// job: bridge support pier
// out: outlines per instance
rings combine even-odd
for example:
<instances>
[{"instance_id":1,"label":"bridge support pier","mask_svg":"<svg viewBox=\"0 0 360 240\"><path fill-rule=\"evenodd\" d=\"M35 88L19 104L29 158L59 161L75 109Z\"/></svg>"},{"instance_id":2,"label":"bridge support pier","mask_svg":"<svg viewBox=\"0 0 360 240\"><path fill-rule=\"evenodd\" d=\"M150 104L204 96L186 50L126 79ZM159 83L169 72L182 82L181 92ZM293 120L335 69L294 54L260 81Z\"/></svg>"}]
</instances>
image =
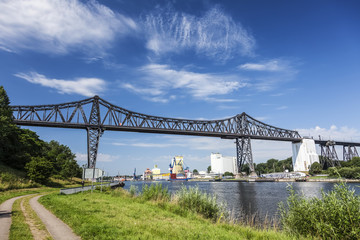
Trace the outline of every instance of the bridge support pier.
<instances>
[{"instance_id":1,"label":"bridge support pier","mask_svg":"<svg viewBox=\"0 0 360 240\"><path fill-rule=\"evenodd\" d=\"M95 95L88 123L90 125L96 125L99 127L88 127L87 130L87 135L88 157L88 168L95 168L96 166L97 155L98 151L99 141L101 136L104 130L100 127L101 123L100 113L99 98L100 97L96 96Z\"/></svg>"},{"instance_id":2,"label":"bridge support pier","mask_svg":"<svg viewBox=\"0 0 360 240\"><path fill-rule=\"evenodd\" d=\"M94 168L96 167L96 163L98 150L99 141L102 134L102 130L99 128L87 128L87 142L88 162L88 168Z\"/></svg>"},{"instance_id":3,"label":"bridge support pier","mask_svg":"<svg viewBox=\"0 0 360 240\"><path fill-rule=\"evenodd\" d=\"M331 167L340 166L340 162L335 148L336 143L333 141L329 141L324 145L320 145L321 151L322 160L321 163L323 167Z\"/></svg>"},{"instance_id":4,"label":"bridge support pier","mask_svg":"<svg viewBox=\"0 0 360 240\"><path fill-rule=\"evenodd\" d=\"M237 170L238 174L241 174L241 171L244 164L247 163L249 164L250 171L250 175L252 176L256 175L253 161L251 145L251 141L250 137L243 137L241 138L236 138L236 142L237 156Z\"/></svg>"},{"instance_id":5,"label":"bridge support pier","mask_svg":"<svg viewBox=\"0 0 360 240\"><path fill-rule=\"evenodd\" d=\"M343 149L343 160L345 161L349 161L354 157L359 157L359 155L355 146L345 146L344 144Z\"/></svg>"}]
</instances>

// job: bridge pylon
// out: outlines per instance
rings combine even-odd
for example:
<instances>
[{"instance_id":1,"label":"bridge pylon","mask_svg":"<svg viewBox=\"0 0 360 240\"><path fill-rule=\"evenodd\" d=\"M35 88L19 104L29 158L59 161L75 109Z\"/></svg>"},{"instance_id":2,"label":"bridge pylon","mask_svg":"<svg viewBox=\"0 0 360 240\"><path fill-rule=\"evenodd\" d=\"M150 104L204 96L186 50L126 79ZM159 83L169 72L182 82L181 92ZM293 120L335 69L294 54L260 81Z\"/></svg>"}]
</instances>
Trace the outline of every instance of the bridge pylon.
<instances>
[{"instance_id":1,"label":"bridge pylon","mask_svg":"<svg viewBox=\"0 0 360 240\"><path fill-rule=\"evenodd\" d=\"M103 129L101 127L100 109L99 104L99 98L100 97L96 96L94 98L88 123L88 124L92 126L87 127L87 138L88 164L88 168L95 168L96 164L98 149L100 138L101 137L103 133Z\"/></svg>"},{"instance_id":2,"label":"bridge pylon","mask_svg":"<svg viewBox=\"0 0 360 240\"><path fill-rule=\"evenodd\" d=\"M247 163L249 164L250 172L250 173L252 176L255 172L254 164L253 161L251 145L251 141L250 137L243 137L239 138L236 138L236 142L237 156L237 170L238 174L241 174L241 171L244 164Z\"/></svg>"},{"instance_id":3,"label":"bridge pylon","mask_svg":"<svg viewBox=\"0 0 360 240\"><path fill-rule=\"evenodd\" d=\"M355 146L348 146L344 145L343 148L343 160L345 161L349 161L354 157L359 157L359 155Z\"/></svg>"},{"instance_id":4,"label":"bridge pylon","mask_svg":"<svg viewBox=\"0 0 360 240\"><path fill-rule=\"evenodd\" d=\"M324 144L326 145L320 144L322 160L322 163L323 169L326 164L328 166L326 167L331 167L340 166L340 162L335 148L336 142L332 141L328 141Z\"/></svg>"}]
</instances>

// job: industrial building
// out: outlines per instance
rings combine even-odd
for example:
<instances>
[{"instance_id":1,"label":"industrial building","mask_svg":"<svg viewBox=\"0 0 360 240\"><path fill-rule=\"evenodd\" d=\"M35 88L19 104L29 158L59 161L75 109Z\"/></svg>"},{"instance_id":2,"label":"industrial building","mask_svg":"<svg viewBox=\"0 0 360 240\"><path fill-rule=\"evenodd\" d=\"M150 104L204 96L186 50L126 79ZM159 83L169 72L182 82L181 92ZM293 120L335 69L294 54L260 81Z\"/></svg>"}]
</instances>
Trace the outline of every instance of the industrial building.
<instances>
[{"instance_id":1,"label":"industrial building","mask_svg":"<svg viewBox=\"0 0 360 240\"><path fill-rule=\"evenodd\" d=\"M222 154L218 153L211 153L211 172L217 174L224 174L225 172L229 172L234 174L234 176L237 172L237 164L236 157L226 156L222 156Z\"/></svg>"}]
</instances>

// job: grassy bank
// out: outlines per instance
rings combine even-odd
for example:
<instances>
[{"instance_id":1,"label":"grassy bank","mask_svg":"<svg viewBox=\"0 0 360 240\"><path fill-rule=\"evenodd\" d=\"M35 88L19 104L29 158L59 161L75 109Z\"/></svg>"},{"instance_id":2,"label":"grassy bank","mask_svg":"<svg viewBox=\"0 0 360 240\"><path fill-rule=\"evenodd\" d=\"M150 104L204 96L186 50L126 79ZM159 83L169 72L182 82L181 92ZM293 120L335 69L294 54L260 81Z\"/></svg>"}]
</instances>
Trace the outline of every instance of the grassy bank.
<instances>
[{"instance_id":1,"label":"grassy bank","mask_svg":"<svg viewBox=\"0 0 360 240\"><path fill-rule=\"evenodd\" d=\"M31 194L41 193L46 192L52 191L55 189L53 188L43 187L41 188L22 189L20 189L12 190L0 192L0 204L9 199L14 197L26 195Z\"/></svg>"},{"instance_id":2,"label":"grassy bank","mask_svg":"<svg viewBox=\"0 0 360 240\"><path fill-rule=\"evenodd\" d=\"M287 235L271 230L258 230L247 227L225 223L214 222L213 220L204 218L200 215L169 202L161 200L155 201L150 201L146 200L142 197L135 197L123 190L121 189L115 191L104 193L95 192L92 194L88 192L71 195L65 195L51 194L43 197L39 200L43 204L65 222L79 235L84 239L289 239Z\"/></svg>"}]
</instances>

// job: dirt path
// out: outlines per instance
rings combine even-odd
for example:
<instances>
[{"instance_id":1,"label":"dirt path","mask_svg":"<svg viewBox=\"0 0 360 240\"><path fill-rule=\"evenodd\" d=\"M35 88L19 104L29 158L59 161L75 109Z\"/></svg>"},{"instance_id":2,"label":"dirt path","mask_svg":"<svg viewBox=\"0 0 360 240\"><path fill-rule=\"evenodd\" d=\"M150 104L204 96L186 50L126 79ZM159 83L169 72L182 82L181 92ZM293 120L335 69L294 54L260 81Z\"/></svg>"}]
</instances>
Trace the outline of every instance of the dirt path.
<instances>
[{"instance_id":1,"label":"dirt path","mask_svg":"<svg viewBox=\"0 0 360 240\"><path fill-rule=\"evenodd\" d=\"M23 196L20 196L13 198L7 200L0 205L0 240L6 240L9 238L11 223L12 223L11 219L12 213L12 207L14 202L18 199L26 196L27 195Z\"/></svg>"},{"instance_id":2,"label":"dirt path","mask_svg":"<svg viewBox=\"0 0 360 240\"><path fill-rule=\"evenodd\" d=\"M49 239L50 235L44 227L40 227L38 222L35 220L34 216L31 216L31 212L29 211L30 206L28 204L26 209L24 202L27 200L28 201L30 200L26 198L24 198L21 200L20 207L22 212L24 216L25 220L29 227L34 239L37 240L42 240Z\"/></svg>"},{"instance_id":3,"label":"dirt path","mask_svg":"<svg viewBox=\"0 0 360 240\"><path fill-rule=\"evenodd\" d=\"M48 231L55 240L80 240L81 238L73 233L72 229L58 218L49 211L38 202L39 197L41 197L41 195L33 198L29 201L30 205L45 225Z\"/></svg>"}]
</instances>

